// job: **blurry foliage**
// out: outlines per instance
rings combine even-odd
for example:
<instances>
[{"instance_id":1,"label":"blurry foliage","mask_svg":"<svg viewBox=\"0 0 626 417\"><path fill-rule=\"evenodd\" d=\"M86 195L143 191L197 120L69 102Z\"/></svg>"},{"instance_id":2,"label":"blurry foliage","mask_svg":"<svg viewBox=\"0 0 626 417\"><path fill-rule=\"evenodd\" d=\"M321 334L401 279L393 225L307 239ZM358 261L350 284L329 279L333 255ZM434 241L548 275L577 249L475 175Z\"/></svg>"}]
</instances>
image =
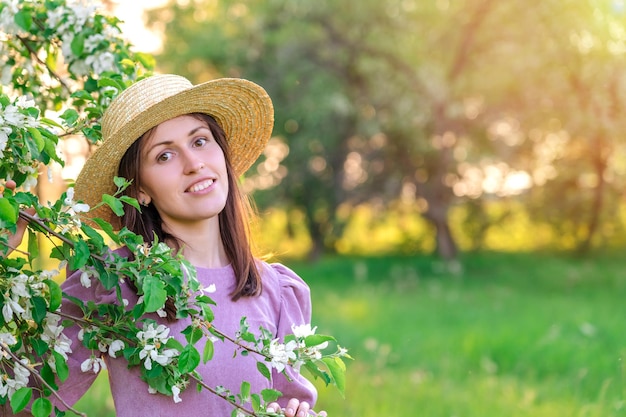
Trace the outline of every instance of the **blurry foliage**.
<instances>
[{"instance_id":1,"label":"blurry foliage","mask_svg":"<svg viewBox=\"0 0 626 417\"><path fill-rule=\"evenodd\" d=\"M623 107L626 103L626 11L622 2L607 0L546 0L541 2L480 0L453 1L295 0L248 1L222 0L176 1L148 13L148 22L165 35L164 48L158 59L160 71L182 73L197 83L221 76L246 77L266 87L276 106L275 137L289 146L277 159L268 153L246 180L261 209L272 207L300 215L311 241L309 253L345 251L356 246L346 241L363 217L363 203L371 210L387 209L392 217L395 205L413 202L412 216L420 215L426 223L416 226L398 221L399 235L388 239L389 248L404 239L403 249L434 250L446 258L453 258L459 249L492 247L494 230L512 227L512 218L526 218L538 237L547 229L562 242L554 246L582 252L614 242L624 227L619 214L626 175ZM416 227L429 237L407 238ZM497 207L516 207L494 211L492 201L504 199ZM512 189L509 183L521 178Z\"/></svg>"}]
</instances>

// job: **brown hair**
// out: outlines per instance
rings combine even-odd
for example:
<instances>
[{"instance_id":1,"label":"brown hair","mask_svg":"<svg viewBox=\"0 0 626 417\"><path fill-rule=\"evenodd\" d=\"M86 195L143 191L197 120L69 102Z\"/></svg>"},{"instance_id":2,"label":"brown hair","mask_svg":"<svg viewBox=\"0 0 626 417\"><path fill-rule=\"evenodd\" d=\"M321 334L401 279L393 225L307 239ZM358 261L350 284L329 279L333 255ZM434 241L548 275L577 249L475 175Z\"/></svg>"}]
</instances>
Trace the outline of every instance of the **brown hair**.
<instances>
[{"instance_id":1,"label":"brown hair","mask_svg":"<svg viewBox=\"0 0 626 417\"><path fill-rule=\"evenodd\" d=\"M206 123L216 141L224 153L227 171L229 191L224 209L218 215L221 238L227 255L235 273L236 285L231 294L233 302L244 296L255 296L260 294L262 289L261 277L251 247L249 226L253 211L249 200L240 189L231 162L230 152L225 133L213 117L199 113L193 113L189 115ZM153 241L155 236L160 241L174 241L175 249L179 251L184 242L167 232L163 230L161 218L155 206L151 202L148 206L144 206L140 212L130 205L125 205L125 213L122 217L122 226L143 237L144 241L149 243ZM132 144L120 161L118 175L132 182L124 192L131 197L138 198L141 183L140 170L142 144L153 135L156 127L148 131Z\"/></svg>"}]
</instances>

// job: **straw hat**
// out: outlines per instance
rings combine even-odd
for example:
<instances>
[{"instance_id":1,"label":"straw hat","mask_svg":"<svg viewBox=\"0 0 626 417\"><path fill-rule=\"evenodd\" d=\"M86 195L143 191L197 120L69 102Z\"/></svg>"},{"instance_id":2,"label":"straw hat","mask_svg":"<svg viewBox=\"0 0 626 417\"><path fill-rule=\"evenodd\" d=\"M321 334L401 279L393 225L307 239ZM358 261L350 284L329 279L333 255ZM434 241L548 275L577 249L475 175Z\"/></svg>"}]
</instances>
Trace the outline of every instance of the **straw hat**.
<instances>
[{"instance_id":1,"label":"straw hat","mask_svg":"<svg viewBox=\"0 0 626 417\"><path fill-rule=\"evenodd\" d=\"M236 175L241 175L250 167L262 152L271 135L273 127L273 106L270 98L263 88L247 80L229 78L217 79L194 86L185 78L177 75L153 75L133 84L114 99L104 115L101 123L103 143L86 162L76 181L75 196L92 207L101 202L103 194L114 194L117 189L112 178L117 175L120 160L131 145L147 131L165 121L188 113L203 113L213 116L225 132L229 146L232 164ZM108 221L116 228L120 228L120 219L106 206L89 212L89 217L99 217Z\"/></svg>"}]
</instances>

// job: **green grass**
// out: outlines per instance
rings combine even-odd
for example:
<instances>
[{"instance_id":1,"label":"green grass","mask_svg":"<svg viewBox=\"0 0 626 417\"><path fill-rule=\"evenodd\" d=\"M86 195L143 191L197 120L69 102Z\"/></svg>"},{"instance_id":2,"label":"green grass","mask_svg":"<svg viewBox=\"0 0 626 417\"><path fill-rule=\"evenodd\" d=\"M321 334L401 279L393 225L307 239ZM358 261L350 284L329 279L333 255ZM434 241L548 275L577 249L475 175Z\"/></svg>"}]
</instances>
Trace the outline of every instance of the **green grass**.
<instances>
[{"instance_id":1,"label":"green grass","mask_svg":"<svg viewBox=\"0 0 626 417\"><path fill-rule=\"evenodd\" d=\"M356 360L349 363L346 399L341 398L334 388L320 386L319 406L332 416L517 417L609 417L626 416L626 373L623 362L626 358L626 263L619 256L584 259L532 254L473 254L464 256L459 266L449 267L428 257L330 258L315 264L285 262L304 277L311 286L314 305L314 321L319 333L333 334ZM109 416L105 380L101 381L79 405L85 410L104 410L89 416Z\"/></svg>"}]
</instances>

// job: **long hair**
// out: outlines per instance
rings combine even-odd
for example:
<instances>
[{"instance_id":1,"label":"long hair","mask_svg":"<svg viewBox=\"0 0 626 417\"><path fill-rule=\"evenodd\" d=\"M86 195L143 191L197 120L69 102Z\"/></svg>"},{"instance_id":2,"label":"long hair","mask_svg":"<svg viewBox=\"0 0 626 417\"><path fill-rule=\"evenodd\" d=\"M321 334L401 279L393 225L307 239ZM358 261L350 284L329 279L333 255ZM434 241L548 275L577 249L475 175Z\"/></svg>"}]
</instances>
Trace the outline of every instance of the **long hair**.
<instances>
[{"instance_id":1,"label":"long hair","mask_svg":"<svg viewBox=\"0 0 626 417\"><path fill-rule=\"evenodd\" d=\"M225 133L213 117L209 115L198 113L193 113L188 115L206 123L216 141L222 150L225 158L229 191L224 209L218 214L220 235L227 256L235 272L236 282L235 288L230 294L233 302L242 297L259 295L262 290L262 281L252 250L248 225L253 215L253 211L249 199L241 191L231 163L230 151ZM148 243L152 242L155 236L160 241L169 241L174 243L175 250L179 250L185 244L179 238L163 230L161 218L154 204L150 203L148 206L144 206L140 212L130 205L125 205L122 220L122 226L143 237L144 241ZM118 175L132 182L124 192L131 197L138 198L142 179L140 175L141 153L143 144L154 134L156 126L148 131L133 143L121 159L118 170Z\"/></svg>"}]
</instances>

